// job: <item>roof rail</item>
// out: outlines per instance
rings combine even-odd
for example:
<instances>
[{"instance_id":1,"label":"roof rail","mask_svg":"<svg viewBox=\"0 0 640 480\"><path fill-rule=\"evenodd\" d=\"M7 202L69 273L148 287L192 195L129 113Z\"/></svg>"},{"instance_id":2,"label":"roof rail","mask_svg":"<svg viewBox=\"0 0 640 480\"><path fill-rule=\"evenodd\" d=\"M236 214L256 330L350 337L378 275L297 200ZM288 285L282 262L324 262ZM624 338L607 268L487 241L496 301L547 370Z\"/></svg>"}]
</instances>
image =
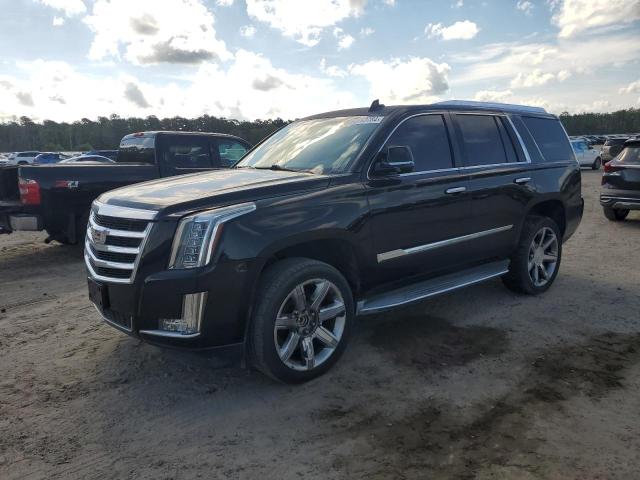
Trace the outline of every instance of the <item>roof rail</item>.
<instances>
[{"instance_id":1,"label":"roof rail","mask_svg":"<svg viewBox=\"0 0 640 480\"><path fill-rule=\"evenodd\" d=\"M466 100L450 100L434 103L434 105L468 107L491 108L505 111L539 113L548 113L544 108L540 107L529 106L513 104L509 104L493 102L467 101Z\"/></svg>"}]
</instances>

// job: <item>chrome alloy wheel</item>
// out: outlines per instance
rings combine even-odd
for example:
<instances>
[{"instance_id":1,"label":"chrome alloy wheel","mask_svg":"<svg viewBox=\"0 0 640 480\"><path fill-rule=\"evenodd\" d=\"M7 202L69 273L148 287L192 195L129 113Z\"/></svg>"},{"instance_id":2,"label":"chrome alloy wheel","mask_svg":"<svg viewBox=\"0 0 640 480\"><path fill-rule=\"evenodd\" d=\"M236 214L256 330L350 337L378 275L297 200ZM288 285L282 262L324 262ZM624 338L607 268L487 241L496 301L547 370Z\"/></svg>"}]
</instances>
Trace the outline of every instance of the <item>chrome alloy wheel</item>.
<instances>
[{"instance_id":1,"label":"chrome alloy wheel","mask_svg":"<svg viewBox=\"0 0 640 480\"><path fill-rule=\"evenodd\" d=\"M294 370L305 371L311 370L328 360L336 349L343 335L346 319L346 310L344 300L338 288L331 282L325 279L311 279L298 285L290 292L282 303L277 314L274 330L274 338L276 349L281 360L286 366Z\"/></svg>"},{"instance_id":2,"label":"chrome alloy wheel","mask_svg":"<svg viewBox=\"0 0 640 480\"><path fill-rule=\"evenodd\" d=\"M553 229L546 227L542 227L534 236L529 249L528 264L528 269L529 275L533 283L537 287L541 287L547 284L554 274L557 267L558 257L558 239Z\"/></svg>"}]
</instances>

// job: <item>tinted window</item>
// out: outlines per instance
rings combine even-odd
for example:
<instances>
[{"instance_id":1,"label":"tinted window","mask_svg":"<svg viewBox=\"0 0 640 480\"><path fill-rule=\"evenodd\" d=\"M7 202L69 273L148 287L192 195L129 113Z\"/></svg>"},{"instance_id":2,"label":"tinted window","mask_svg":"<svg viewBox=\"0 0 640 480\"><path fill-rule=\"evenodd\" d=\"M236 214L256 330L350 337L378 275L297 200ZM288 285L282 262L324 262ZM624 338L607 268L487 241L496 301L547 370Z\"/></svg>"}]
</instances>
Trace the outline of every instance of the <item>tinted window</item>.
<instances>
[{"instance_id":1,"label":"tinted window","mask_svg":"<svg viewBox=\"0 0 640 480\"><path fill-rule=\"evenodd\" d=\"M165 165L175 168L211 168L212 164L208 143L203 138L184 136L169 137L165 140L162 150L162 158Z\"/></svg>"},{"instance_id":2,"label":"tinted window","mask_svg":"<svg viewBox=\"0 0 640 480\"><path fill-rule=\"evenodd\" d=\"M622 164L629 165L640 165L640 145L630 146L625 148L622 152L617 159L617 162Z\"/></svg>"},{"instance_id":3,"label":"tinted window","mask_svg":"<svg viewBox=\"0 0 640 480\"><path fill-rule=\"evenodd\" d=\"M442 115L421 115L407 120L399 126L387 142L387 146L405 146L410 148L415 163L414 172L452 168L453 164L447 130Z\"/></svg>"},{"instance_id":4,"label":"tinted window","mask_svg":"<svg viewBox=\"0 0 640 480\"><path fill-rule=\"evenodd\" d=\"M503 144L507 159L507 162L513 163L519 161L516 152L513 141L513 138L509 135L507 127L504 118L499 117L495 117L496 122L498 127Z\"/></svg>"},{"instance_id":5,"label":"tinted window","mask_svg":"<svg viewBox=\"0 0 640 480\"><path fill-rule=\"evenodd\" d=\"M566 161L572 159L573 153L567 137L562 126L558 120L523 116L522 120L533 137L545 160L550 162L555 161Z\"/></svg>"},{"instance_id":6,"label":"tinted window","mask_svg":"<svg viewBox=\"0 0 640 480\"><path fill-rule=\"evenodd\" d=\"M460 129L468 166L487 165L505 163L507 159L505 151L496 120L494 116L486 115L456 115Z\"/></svg>"},{"instance_id":7,"label":"tinted window","mask_svg":"<svg viewBox=\"0 0 640 480\"><path fill-rule=\"evenodd\" d=\"M132 137L123 139L119 148L116 161L118 162L131 163L155 163L155 137L144 137Z\"/></svg>"},{"instance_id":8,"label":"tinted window","mask_svg":"<svg viewBox=\"0 0 640 480\"><path fill-rule=\"evenodd\" d=\"M220 166L225 167L229 167L233 165L242 158L248 149L243 144L231 139L217 139L217 145L220 161Z\"/></svg>"}]
</instances>

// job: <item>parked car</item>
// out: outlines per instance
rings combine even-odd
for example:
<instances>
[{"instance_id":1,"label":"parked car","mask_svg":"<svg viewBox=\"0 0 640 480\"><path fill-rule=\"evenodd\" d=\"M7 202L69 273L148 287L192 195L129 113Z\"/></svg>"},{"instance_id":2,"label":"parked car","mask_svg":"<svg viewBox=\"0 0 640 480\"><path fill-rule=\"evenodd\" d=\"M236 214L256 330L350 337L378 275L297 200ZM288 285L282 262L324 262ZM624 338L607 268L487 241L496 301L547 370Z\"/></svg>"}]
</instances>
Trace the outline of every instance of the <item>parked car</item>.
<instances>
[{"instance_id":1,"label":"parked car","mask_svg":"<svg viewBox=\"0 0 640 480\"><path fill-rule=\"evenodd\" d=\"M98 155L91 155L87 154L69 158L61 161L60 164L81 163L101 163L103 164L106 163L108 164L116 162L110 158L104 156Z\"/></svg>"},{"instance_id":2,"label":"parked car","mask_svg":"<svg viewBox=\"0 0 640 480\"><path fill-rule=\"evenodd\" d=\"M607 139L602 148L601 153L601 157L603 164L611 160L617 156L622 150L625 142L630 138L627 137L616 137Z\"/></svg>"},{"instance_id":3,"label":"parked car","mask_svg":"<svg viewBox=\"0 0 640 480\"><path fill-rule=\"evenodd\" d=\"M600 169L601 163L600 152L590 145L583 139L576 140L571 140L571 144L579 164L583 167L588 167L594 170Z\"/></svg>"},{"instance_id":4,"label":"parked car","mask_svg":"<svg viewBox=\"0 0 640 480\"><path fill-rule=\"evenodd\" d=\"M236 157L249 149L249 144L242 139L228 135L193 132L144 132L125 136L122 140L116 162L89 161L64 164L3 168L0 172L0 234L23 230L46 230L48 235L47 241L55 240L64 244L78 244L84 238L91 202L102 193L118 187L158 178L198 172L231 166L237 161ZM233 155L229 156L229 148L233 149Z\"/></svg>"},{"instance_id":5,"label":"parked car","mask_svg":"<svg viewBox=\"0 0 640 480\"><path fill-rule=\"evenodd\" d=\"M47 153L42 153L38 155L34 158L33 164L38 165L48 164L52 164L57 163L63 160L70 158L70 157L62 153L46 152Z\"/></svg>"},{"instance_id":6,"label":"parked car","mask_svg":"<svg viewBox=\"0 0 640 480\"><path fill-rule=\"evenodd\" d=\"M34 161L36 156L42 152L34 151L26 151L24 152L17 152L13 154L14 155L9 157L9 163L15 165L23 165L32 164Z\"/></svg>"},{"instance_id":7,"label":"parked car","mask_svg":"<svg viewBox=\"0 0 640 480\"><path fill-rule=\"evenodd\" d=\"M118 150L93 150L83 154L85 155L89 155L106 157L110 159L115 161L117 157Z\"/></svg>"},{"instance_id":8,"label":"parked car","mask_svg":"<svg viewBox=\"0 0 640 480\"><path fill-rule=\"evenodd\" d=\"M563 242L576 231L582 215L581 172L559 119L540 108L469 102L446 102L430 105L387 107L375 102L370 107L319 114L291 123L256 146L232 169L144 183L107 192L93 203L85 249L90 298L109 324L128 334L158 345L190 349L231 348L245 352L251 364L272 377L287 382L303 382L326 372L345 350L356 316L377 313L500 276L509 289L533 295L548 290L559 271Z\"/></svg>"},{"instance_id":9,"label":"parked car","mask_svg":"<svg viewBox=\"0 0 640 480\"><path fill-rule=\"evenodd\" d=\"M604 173L602 179L602 188L600 199L606 218L612 221L620 221L625 220L631 210L640 210L640 138L626 141L623 150L616 158L605 164Z\"/></svg>"}]
</instances>

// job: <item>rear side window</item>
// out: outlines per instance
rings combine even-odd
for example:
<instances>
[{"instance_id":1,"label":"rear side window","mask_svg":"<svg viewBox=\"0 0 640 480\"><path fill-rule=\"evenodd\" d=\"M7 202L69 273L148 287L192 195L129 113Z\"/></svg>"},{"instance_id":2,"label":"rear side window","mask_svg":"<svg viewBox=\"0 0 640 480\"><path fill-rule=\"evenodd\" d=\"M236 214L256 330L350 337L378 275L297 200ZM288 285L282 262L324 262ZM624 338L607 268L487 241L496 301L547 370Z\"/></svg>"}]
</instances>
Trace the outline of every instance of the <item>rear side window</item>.
<instances>
[{"instance_id":1,"label":"rear side window","mask_svg":"<svg viewBox=\"0 0 640 480\"><path fill-rule=\"evenodd\" d=\"M217 143L221 167L230 167L240 160L248 150L246 146L237 141L230 139L218 139Z\"/></svg>"},{"instance_id":2,"label":"rear side window","mask_svg":"<svg viewBox=\"0 0 640 480\"><path fill-rule=\"evenodd\" d=\"M640 165L640 144L626 147L622 152L617 159L617 162L626 165Z\"/></svg>"},{"instance_id":3,"label":"rear side window","mask_svg":"<svg viewBox=\"0 0 640 480\"><path fill-rule=\"evenodd\" d=\"M120 145L117 156L116 161L123 163L155 163L155 137L148 137L141 136L137 137L132 137L123 139Z\"/></svg>"},{"instance_id":4,"label":"rear side window","mask_svg":"<svg viewBox=\"0 0 640 480\"><path fill-rule=\"evenodd\" d=\"M416 116L405 121L398 127L389 139L386 146L405 146L411 149L415 164L414 172L419 172L452 168L453 164L448 133L442 115L433 114Z\"/></svg>"},{"instance_id":5,"label":"rear side window","mask_svg":"<svg viewBox=\"0 0 640 480\"><path fill-rule=\"evenodd\" d=\"M559 120L552 119L522 116L522 120L532 136L544 158L548 162L573 160L573 153L569 141L563 128Z\"/></svg>"},{"instance_id":6,"label":"rear side window","mask_svg":"<svg viewBox=\"0 0 640 480\"><path fill-rule=\"evenodd\" d=\"M185 135L167 138L164 144L162 158L165 165L175 168L212 168L212 162L208 142L204 139Z\"/></svg>"},{"instance_id":7,"label":"rear side window","mask_svg":"<svg viewBox=\"0 0 640 480\"><path fill-rule=\"evenodd\" d=\"M507 157L498 125L494 116L490 115L459 115L456 116L460 131L463 145L466 155L466 162L467 166L478 166L498 164L507 162ZM515 158L515 151L513 154Z\"/></svg>"}]
</instances>

